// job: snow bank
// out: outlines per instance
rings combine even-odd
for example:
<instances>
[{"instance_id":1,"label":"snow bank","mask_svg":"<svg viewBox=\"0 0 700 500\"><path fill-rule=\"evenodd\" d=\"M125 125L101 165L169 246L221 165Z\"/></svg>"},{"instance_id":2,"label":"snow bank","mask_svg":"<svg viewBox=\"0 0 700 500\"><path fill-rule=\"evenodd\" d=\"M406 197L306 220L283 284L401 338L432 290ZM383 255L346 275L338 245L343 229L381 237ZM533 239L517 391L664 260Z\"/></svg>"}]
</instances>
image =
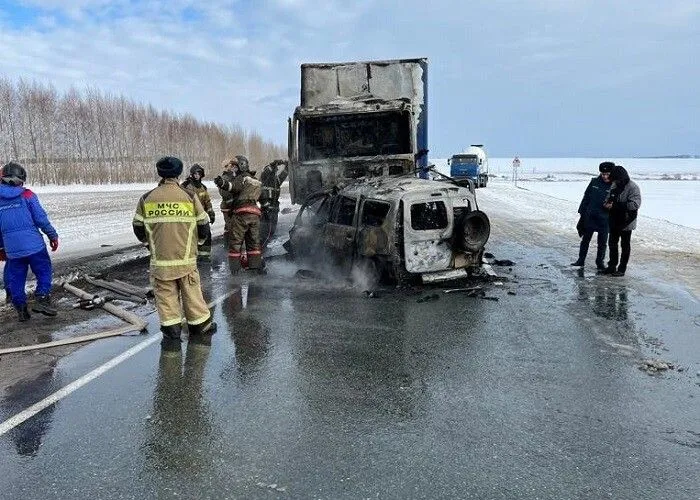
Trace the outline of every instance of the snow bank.
<instances>
[{"instance_id":1,"label":"snow bank","mask_svg":"<svg viewBox=\"0 0 700 500\"><path fill-rule=\"evenodd\" d=\"M700 159L657 159L635 158L520 158L521 164L519 171L519 178L524 181L531 180L552 180L557 181L578 180L598 174L598 165L603 161L612 161L626 168L634 180L643 179L672 180L700 180ZM511 178L513 158L489 158L490 175ZM450 174L446 159L434 159L429 160L435 164L439 171L445 174Z\"/></svg>"},{"instance_id":2,"label":"snow bank","mask_svg":"<svg viewBox=\"0 0 700 500\"><path fill-rule=\"evenodd\" d=\"M576 222L578 218L577 210L585 184L581 184L577 192L557 189L569 183L551 183L546 187L552 186L549 193L538 192L530 189L531 185L516 187L511 183L499 180L477 191L477 198L482 208L492 217L522 218L524 225L527 221L535 221L540 226L559 233L574 235ZM651 216L645 214L645 192L642 186L643 201L639 216L637 229L634 233L635 244L645 248L651 253L660 250L692 254L700 256L700 230L668 222L668 218L683 217L680 210L674 211L674 207L698 207L699 200L685 200L681 202L673 197L678 194L671 191L661 192L658 197L650 196L649 204L663 208L663 218L658 214ZM686 192L684 197L690 196ZM690 182L685 184L696 185Z\"/></svg>"}]
</instances>

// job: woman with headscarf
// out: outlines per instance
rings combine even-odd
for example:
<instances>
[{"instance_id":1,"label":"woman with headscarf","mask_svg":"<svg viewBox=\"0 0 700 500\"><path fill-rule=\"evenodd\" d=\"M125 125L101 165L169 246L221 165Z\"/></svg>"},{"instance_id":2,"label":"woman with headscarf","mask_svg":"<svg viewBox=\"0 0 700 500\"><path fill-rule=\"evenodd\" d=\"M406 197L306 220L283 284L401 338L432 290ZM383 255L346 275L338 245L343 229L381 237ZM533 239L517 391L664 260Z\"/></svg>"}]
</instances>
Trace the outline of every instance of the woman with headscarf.
<instances>
[{"instance_id":1,"label":"woman with headscarf","mask_svg":"<svg viewBox=\"0 0 700 500\"><path fill-rule=\"evenodd\" d=\"M609 221L610 230L609 237L609 258L608 267L601 273L619 277L625 274L631 251L631 233L636 228L637 216L641 203L641 191L637 184L630 180L628 173L621 165L615 165L612 170L610 176L612 183L609 197L604 206L610 212ZM621 249L621 255L618 250L618 243Z\"/></svg>"}]
</instances>

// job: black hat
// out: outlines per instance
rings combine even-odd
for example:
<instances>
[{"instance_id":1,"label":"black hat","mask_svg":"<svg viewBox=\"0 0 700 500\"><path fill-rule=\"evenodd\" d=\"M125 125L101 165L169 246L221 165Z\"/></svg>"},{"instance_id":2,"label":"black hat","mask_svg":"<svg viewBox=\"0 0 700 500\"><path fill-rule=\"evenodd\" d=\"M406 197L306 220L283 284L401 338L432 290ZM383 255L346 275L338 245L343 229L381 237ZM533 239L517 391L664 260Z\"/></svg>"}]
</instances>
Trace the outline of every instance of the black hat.
<instances>
[{"instance_id":1,"label":"black hat","mask_svg":"<svg viewBox=\"0 0 700 500\"><path fill-rule=\"evenodd\" d=\"M166 156L160 159L156 164L157 171L159 176L163 178L175 178L179 177L182 173L183 169L183 165L182 161L175 157Z\"/></svg>"},{"instance_id":2,"label":"black hat","mask_svg":"<svg viewBox=\"0 0 700 500\"><path fill-rule=\"evenodd\" d=\"M610 173L615 165L614 163L609 161L606 161L599 164L599 171L602 173Z\"/></svg>"},{"instance_id":3,"label":"black hat","mask_svg":"<svg viewBox=\"0 0 700 500\"><path fill-rule=\"evenodd\" d=\"M615 165L612 170L610 176L610 180L614 182L618 182L619 184L624 185L628 183L630 179L628 173L624 167L620 165Z\"/></svg>"},{"instance_id":4,"label":"black hat","mask_svg":"<svg viewBox=\"0 0 700 500\"><path fill-rule=\"evenodd\" d=\"M10 162L4 165L0 171L0 177L2 183L14 186L21 186L26 180L27 176L26 171L20 164L14 162Z\"/></svg>"}]
</instances>

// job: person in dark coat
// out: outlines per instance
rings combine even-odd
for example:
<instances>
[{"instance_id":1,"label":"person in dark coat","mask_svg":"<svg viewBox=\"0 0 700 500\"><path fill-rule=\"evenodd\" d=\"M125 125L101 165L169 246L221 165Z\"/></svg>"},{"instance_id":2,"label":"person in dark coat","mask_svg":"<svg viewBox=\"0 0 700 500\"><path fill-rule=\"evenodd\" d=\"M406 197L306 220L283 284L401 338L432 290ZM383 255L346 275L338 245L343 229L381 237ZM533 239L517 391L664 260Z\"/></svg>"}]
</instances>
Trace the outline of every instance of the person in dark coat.
<instances>
[{"instance_id":1,"label":"person in dark coat","mask_svg":"<svg viewBox=\"0 0 700 500\"><path fill-rule=\"evenodd\" d=\"M593 178L586 189L578 210L580 217L577 227L581 240L578 259L570 265L580 267L584 266L590 243L594 232L598 234L597 243L596 265L599 270L606 268L604 263L609 229L608 220L608 212L603 206L608 196L611 182L609 178L614 162L602 162L599 166L599 176Z\"/></svg>"},{"instance_id":2,"label":"person in dark coat","mask_svg":"<svg viewBox=\"0 0 700 500\"><path fill-rule=\"evenodd\" d=\"M639 186L629 178L628 172L621 166L615 165L612 170L610 176L612 183L610 194L604 206L609 212L610 233L609 240L609 258L608 267L602 273L618 277L625 275L631 251L631 234L636 227L638 210L641 206L641 192ZM621 256L618 252L618 243L621 249Z\"/></svg>"},{"instance_id":3,"label":"person in dark coat","mask_svg":"<svg viewBox=\"0 0 700 500\"><path fill-rule=\"evenodd\" d=\"M288 174L287 168L288 162L284 160L275 160L263 168L260 178L262 185L261 193L259 201L261 206L262 213L260 231L261 246L264 249L275 234L278 221L279 205L280 207L279 198L281 191L281 186ZM279 172L278 169L280 165L284 166Z\"/></svg>"}]
</instances>

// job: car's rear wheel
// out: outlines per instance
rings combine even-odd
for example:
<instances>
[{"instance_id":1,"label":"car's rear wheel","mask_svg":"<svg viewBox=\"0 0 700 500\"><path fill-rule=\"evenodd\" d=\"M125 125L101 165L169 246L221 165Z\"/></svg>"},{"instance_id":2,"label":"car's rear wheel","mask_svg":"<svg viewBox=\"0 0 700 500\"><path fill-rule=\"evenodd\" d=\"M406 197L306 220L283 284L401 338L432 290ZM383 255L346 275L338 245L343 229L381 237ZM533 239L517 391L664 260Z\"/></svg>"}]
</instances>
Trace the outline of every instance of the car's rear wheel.
<instances>
[{"instance_id":1,"label":"car's rear wheel","mask_svg":"<svg viewBox=\"0 0 700 500\"><path fill-rule=\"evenodd\" d=\"M483 249L490 236L490 222L485 213L477 210L464 213L455 224L454 241L455 246L461 250L469 252L477 252Z\"/></svg>"}]
</instances>

